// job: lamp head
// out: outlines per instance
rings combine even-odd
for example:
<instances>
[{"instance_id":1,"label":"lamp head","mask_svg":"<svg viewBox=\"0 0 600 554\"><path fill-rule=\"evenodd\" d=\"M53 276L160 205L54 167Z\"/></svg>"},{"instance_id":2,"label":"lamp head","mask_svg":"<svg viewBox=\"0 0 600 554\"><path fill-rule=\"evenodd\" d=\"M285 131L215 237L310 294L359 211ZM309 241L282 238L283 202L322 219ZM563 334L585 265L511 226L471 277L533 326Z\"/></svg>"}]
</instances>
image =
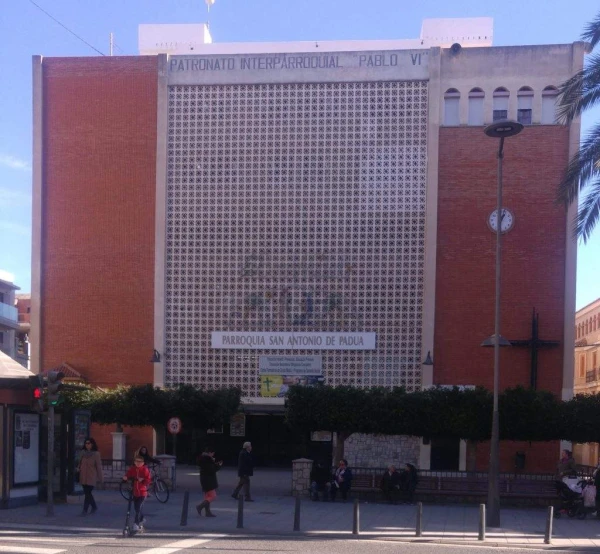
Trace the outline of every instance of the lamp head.
<instances>
[{"instance_id":1,"label":"lamp head","mask_svg":"<svg viewBox=\"0 0 600 554\"><path fill-rule=\"evenodd\" d=\"M523 129L523 125L518 122L510 120L499 120L485 127L484 131L487 136L494 138L504 138L513 136L519 134Z\"/></svg>"},{"instance_id":2,"label":"lamp head","mask_svg":"<svg viewBox=\"0 0 600 554\"><path fill-rule=\"evenodd\" d=\"M496 342L496 336L497 335L493 334L482 342L480 346L485 347L494 347ZM511 342L501 335L499 337L499 347L506 347L511 346Z\"/></svg>"}]
</instances>

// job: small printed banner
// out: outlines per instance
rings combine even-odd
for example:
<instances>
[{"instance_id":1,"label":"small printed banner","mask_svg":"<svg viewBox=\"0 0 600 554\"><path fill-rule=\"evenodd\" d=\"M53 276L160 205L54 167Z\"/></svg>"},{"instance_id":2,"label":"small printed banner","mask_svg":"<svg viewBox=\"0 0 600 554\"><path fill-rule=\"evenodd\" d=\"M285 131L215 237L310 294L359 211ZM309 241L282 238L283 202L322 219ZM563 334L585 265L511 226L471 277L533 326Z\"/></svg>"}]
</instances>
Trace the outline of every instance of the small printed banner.
<instances>
[{"instance_id":1,"label":"small printed banner","mask_svg":"<svg viewBox=\"0 0 600 554\"><path fill-rule=\"evenodd\" d=\"M284 397L287 393L291 385L303 385L308 386L315 385L323 381L323 376L313 375L264 375L261 376L261 397Z\"/></svg>"},{"instance_id":2,"label":"small printed banner","mask_svg":"<svg viewBox=\"0 0 600 554\"><path fill-rule=\"evenodd\" d=\"M317 355L311 356L275 356L261 355L259 358L259 373L273 375L322 375L322 356Z\"/></svg>"}]
</instances>

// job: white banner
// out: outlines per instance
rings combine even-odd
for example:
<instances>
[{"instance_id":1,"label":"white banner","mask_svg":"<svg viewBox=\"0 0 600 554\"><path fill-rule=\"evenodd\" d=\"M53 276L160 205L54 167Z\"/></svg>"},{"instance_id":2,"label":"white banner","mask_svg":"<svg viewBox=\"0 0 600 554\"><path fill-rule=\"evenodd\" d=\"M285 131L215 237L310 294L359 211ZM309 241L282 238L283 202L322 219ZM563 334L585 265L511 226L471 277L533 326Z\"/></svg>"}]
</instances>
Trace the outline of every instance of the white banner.
<instances>
[{"instance_id":1,"label":"white banner","mask_svg":"<svg viewBox=\"0 0 600 554\"><path fill-rule=\"evenodd\" d=\"M359 332L333 332L329 333L323 332L226 332L216 331L211 333L211 346L215 349L242 349L265 350L376 350L376 333L370 332L363 333Z\"/></svg>"},{"instance_id":2,"label":"white banner","mask_svg":"<svg viewBox=\"0 0 600 554\"><path fill-rule=\"evenodd\" d=\"M40 430L40 417L38 414L26 413L16 413L14 416L14 485L29 483L33 483L39 481L39 452Z\"/></svg>"},{"instance_id":3,"label":"white banner","mask_svg":"<svg viewBox=\"0 0 600 554\"><path fill-rule=\"evenodd\" d=\"M261 356L259 358L259 374L282 375L322 375L322 356Z\"/></svg>"}]
</instances>

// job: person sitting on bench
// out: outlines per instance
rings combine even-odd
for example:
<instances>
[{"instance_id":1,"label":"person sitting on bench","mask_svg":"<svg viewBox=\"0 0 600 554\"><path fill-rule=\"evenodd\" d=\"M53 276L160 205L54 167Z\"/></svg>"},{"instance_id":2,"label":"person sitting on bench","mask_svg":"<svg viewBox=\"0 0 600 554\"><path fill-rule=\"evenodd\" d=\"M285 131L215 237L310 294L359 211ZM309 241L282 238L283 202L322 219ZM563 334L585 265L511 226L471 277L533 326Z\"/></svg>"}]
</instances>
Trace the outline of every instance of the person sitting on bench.
<instances>
[{"instance_id":1,"label":"person sitting on bench","mask_svg":"<svg viewBox=\"0 0 600 554\"><path fill-rule=\"evenodd\" d=\"M389 465L387 470L382 477L381 486L385 500L391 503L395 504L398 500L400 489L400 474L396 470L395 465Z\"/></svg>"},{"instance_id":2,"label":"person sitting on bench","mask_svg":"<svg viewBox=\"0 0 600 554\"><path fill-rule=\"evenodd\" d=\"M339 461L338 466L333 474L330 491L331 500L334 502L338 491L341 493L342 499L345 502L347 498L348 491L350 490L352 478L352 472L348 467L347 460L343 459Z\"/></svg>"},{"instance_id":3,"label":"person sitting on bench","mask_svg":"<svg viewBox=\"0 0 600 554\"><path fill-rule=\"evenodd\" d=\"M315 501L319 501L319 493L322 493L323 499L325 502L328 498L331 484L330 485L331 473L327 464L321 460L314 462L310 475L311 487L311 499Z\"/></svg>"}]
</instances>

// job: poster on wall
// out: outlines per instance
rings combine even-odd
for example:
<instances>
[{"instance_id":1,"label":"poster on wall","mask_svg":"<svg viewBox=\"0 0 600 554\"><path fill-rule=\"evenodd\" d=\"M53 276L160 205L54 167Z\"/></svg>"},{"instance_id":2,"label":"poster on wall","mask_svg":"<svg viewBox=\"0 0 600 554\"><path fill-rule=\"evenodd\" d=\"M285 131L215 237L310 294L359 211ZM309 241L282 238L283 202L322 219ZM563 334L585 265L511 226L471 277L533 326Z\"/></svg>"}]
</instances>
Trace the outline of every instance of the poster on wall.
<instances>
[{"instance_id":1,"label":"poster on wall","mask_svg":"<svg viewBox=\"0 0 600 554\"><path fill-rule=\"evenodd\" d=\"M14 485L23 484L35 483L39 481L39 450L40 428L40 417L38 414L22 413L15 413L13 423L14 449Z\"/></svg>"},{"instance_id":2,"label":"poster on wall","mask_svg":"<svg viewBox=\"0 0 600 554\"><path fill-rule=\"evenodd\" d=\"M245 415L246 414L240 413L233 415L230 419L230 436L241 437L245 437L245 426L246 422Z\"/></svg>"},{"instance_id":3,"label":"poster on wall","mask_svg":"<svg viewBox=\"0 0 600 554\"><path fill-rule=\"evenodd\" d=\"M310 440L314 442L331 442L332 440L332 432L330 431L312 431L311 434L311 438Z\"/></svg>"}]
</instances>

